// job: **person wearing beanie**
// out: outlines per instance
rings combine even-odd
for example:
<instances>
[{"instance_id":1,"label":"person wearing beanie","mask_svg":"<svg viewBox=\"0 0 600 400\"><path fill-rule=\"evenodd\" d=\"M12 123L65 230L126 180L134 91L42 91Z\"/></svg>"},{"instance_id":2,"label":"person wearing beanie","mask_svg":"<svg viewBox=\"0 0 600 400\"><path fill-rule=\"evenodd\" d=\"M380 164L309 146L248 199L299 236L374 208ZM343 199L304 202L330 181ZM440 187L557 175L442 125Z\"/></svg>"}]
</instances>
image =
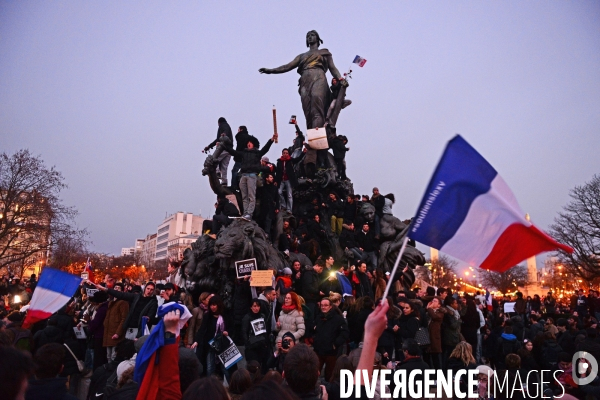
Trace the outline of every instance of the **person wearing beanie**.
<instances>
[{"instance_id":1,"label":"person wearing beanie","mask_svg":"<svg viewBox=\"0 0 600 400\"><path fill-rule=\"evenodd\" d=\"M267 365L268 369L275 368L279 373L283 373L283 368L284 362L288 353L297 343L294 335L290 332L286 332L281 338L277 338L276 343L276 350L269 358Z\"/></svg>"}]
</instances>

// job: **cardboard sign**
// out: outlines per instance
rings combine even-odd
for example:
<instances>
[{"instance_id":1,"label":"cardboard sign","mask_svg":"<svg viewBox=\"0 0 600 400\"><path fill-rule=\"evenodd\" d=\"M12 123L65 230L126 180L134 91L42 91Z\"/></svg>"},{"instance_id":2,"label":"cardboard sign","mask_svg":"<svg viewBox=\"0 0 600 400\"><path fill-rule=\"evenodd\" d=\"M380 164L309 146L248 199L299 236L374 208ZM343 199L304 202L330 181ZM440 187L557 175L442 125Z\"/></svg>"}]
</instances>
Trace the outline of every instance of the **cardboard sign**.
<instances>
[{"instance_id":1,"label":"cardboard sign","mask_svg":"<svg viewBox=\"0 0 600 400\"><path fill-rule=\"evenodd\" d=\"M98 289L94 288L86 288L86 293L88 297L88 298L93 296L95 293L99 291Z\"/></svg>"},{"instance_id":2,"label":"cardboard sign","mask_svg":"<svg viewBox=\"0 0 600 400\"><path fill-rule=\"evenodd\" d=\"M230 346L224 351L218 355L219 360L220 360L226 369L228 369L234 365L242 359L242 355L237 347L229 337L228 338L230 342Z\"/></svg>"},{"instance_id":3,"label":"cardboard sign","mask_svg":"<svg viewBox=\"0 0 600 400\"><path fill-rule=\"evenodd\" d=\"M239 279L247 276L251 276L253 270L257 270L257 263L255 258L252 259L242 260L235 262L237 278Z\"/></svg>"},{"instance_id":4,"label":"cardboard sign","mask_svg":"<svg viewBox=\"0 0 600 400\"><path fill-rule=\"evenodd\" d=\"M87 337L83 328L84 327L77 327L77 326L73 328L75 335L77 339L86 339Z\"/></svg>"},{"instance_id":5,"label":"cardboard sign","mask_svg":"<svg viewBox=\"0 0 600 400\"><path fill-rule=\"evenodd\" d=\"M307 131L308 143L311 148L317 150L328 149L329 147L327 139L326 128L318 128L316 129L308 129Z\"/></svg>"},{"instance_id":6,"label":"cardboard sign","mask_svg":"<svg viewBox=\"0 0 600 400\"><path fill-rule=\"evenodd\" d=\"M255 287L272 287L273 271L271 270L253 270L251 273L252 280L251 281L250 286Z\"/></svg>"},{"instance_id":7,"label":"cardboard sign","mask_svg":"<svg viewBox=\"0 0 600 400\"><path fill-rule=\"evenodd\" d=\"M265 318L258 318L258 319L251 321L251 325L254 332L255 336L257 336L261 334L266 333L266 325L264 319Z\"/></svg>"}]
</instances>

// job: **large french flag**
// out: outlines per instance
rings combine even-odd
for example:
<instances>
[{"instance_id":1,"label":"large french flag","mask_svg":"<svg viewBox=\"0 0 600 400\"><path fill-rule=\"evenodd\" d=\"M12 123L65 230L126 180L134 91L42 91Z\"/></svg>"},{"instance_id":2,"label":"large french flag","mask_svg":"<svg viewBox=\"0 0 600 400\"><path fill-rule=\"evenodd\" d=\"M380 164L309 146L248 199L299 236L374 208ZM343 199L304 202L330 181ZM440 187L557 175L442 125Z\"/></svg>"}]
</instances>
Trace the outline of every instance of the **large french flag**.
<instances>
[{"instance_id":1,"label":"large french flag","mask_svg":"<svg viewBox=\"0 0 600 400\"><path fill-rule=\"evenodd\" d=\"M30 303L24 323L23 327L27 328L37 322L48 318L64 306L74 294L82 281L80 277L54 269L46 267L42 272Z\"/></svg>"},{"instance_id":2,"label":"large french flag","mask_svg":"<svg viewBox=\"0 0 600 400\"><path fill-rule=\"evenodd\" d=\"M506 183L492 166L472 147L459 134L449 142L435 171L409 229L409 237L419 242L437 249L472 265L498 272L503 272L522 261L539 253L559 249L571 253L573 249L556 241L525 219L525 214L520 208L514 195Z\"/></svg>"}]
</instances>

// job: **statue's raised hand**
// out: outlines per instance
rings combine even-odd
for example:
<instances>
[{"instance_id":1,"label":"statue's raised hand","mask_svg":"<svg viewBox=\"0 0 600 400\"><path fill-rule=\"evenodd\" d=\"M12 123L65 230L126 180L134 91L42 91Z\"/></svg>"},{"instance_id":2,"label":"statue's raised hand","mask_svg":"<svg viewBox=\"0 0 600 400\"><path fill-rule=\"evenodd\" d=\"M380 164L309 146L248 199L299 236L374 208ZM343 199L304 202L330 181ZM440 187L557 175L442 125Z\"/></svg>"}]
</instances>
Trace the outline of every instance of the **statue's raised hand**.
<instances>
[{"instance_id":1,"label":"statue's raised hand","mask_svg":"<svg viewBox=\"0 0 600 400\"><path fill-rule=\"evenodd\" d=\"M267 68L260 68L259 71L262 75L262 73L267 74L271 74L271 70Z\"/></svg>"}]
</instances>

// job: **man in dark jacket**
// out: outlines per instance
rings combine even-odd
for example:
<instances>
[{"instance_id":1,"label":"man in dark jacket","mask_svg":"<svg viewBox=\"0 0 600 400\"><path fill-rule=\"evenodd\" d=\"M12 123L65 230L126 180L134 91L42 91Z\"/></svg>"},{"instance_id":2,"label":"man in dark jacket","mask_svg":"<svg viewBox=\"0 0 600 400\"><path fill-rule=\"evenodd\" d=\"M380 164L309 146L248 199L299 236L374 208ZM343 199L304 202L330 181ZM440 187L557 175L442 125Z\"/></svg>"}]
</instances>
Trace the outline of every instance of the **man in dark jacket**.
<instances>
[{"instance_id":1,"label":"man in dark jacket","mask_svg":"<svg viewBox=\"0 0 600 400\"><path fill-rule=\"evenodd\" d=\"M255 137L251 136L247 144L247 148L242 151L238 151L226 145L225 149L234 156L242 158L240 170L241 177L240 182L240 186L243 202L243 218L250 221L254 212L256 202L255 198L257 177L258 173L261 172L261 159L269 150L277 135L274 135L260 151L259 149L260 143Z\"/></svg>"},{"instance_id":2,"label":"man in dark jacket","mask_svg":"<svg viewBox=\"0 0 600 400\"><path fill-rule=\"evenodd\" d=\"M50 343L39 348L36 352L34 357L35 371L35 379L30 380L28 389L25 396L25 400L34 399L44 399L48 398L64 400L76 400L76 397L68 393L66 384L68 378L59 376L64 367L63 362L67 350L63 345L56 343Z\"/></svg>"},{"instance_id":3,"label":"man in dark jacket","mask_svg":"<svg viewBox=\"0 0 600 400\"><path fill-rule=\"evenodd\" d=\"M236 150L240 152L247 148L247 144L250 138L248 131L246 126L241 126L238 128L238 132L235 136L236 142ZM234 165L232 171L232 188L239 189L239 181L238 177L239 171L241 167L242 157L238 156L234 156Z\"/></svg>"},{"instance_id":4,"label":"man in dark jacket","mask_svg":"<svg viewBox=\"0 0 600 400\"><path fill-rule=\"evenodd\" d=\"M353 248L358 248L358 243L356 242L353 222L349 221L351 222L344 223L342 228L342 233L340 234L339 241L341 248L345 250L349 250Z\"/></svg>"},{"instance_id":5,"label":"man in dark jacket","mask_svg":"<svg viewBox=\"0 0 600 400\"><path fill-rule=\"evenodd\" d=\"M349 195L348 197L347 195L347 200L344 206L344 213L343 217L345 225L355 221L357 212L357 203L353 196Z\"/></svg>"},{"instance_id":6,"label":"man in dark jacket","mask_svg":"<svg viewBox=\"0 0 600 400\"><path fill-rule=\"evenodd\" d=\"M374 226L375 230L375 238L379 240L380 230L380 221L383 216L383 209L385 205L385 199L380 193L378 188L374 186L373 190L373 194L370 200L375 208Z\"/></svg>"},{"instance_id":7,"label":"man in dark jacket","mask_svg":"<svg viewBox=\"0 0 600 400\"><path fill-rule=\"evenodd\" d=\"M321 299L319 287L320 285L320 281L319 274L323 272L323 267L317 264L312 267L306 267L301 276L301 285L302 289L301 294L306 302L306 306L310 309L313 315L316 315L317 311L317 304Z\"/></svg>"},{"instance_id":8,"label":"man in dark jacket","mask_svg":"<svg viewBox=\"0 0 600 400\"><path fill-rule=\"evenodd\" d=\"M504 332L498 340L497 344L496 367L498 369L506 369L505 360L506 356L512 353L516 354L521 347L520 343L517 338L513 333L513 329L512 325L504 325Z\"/></svg>"},{"instance_id":9,"label":"man in dark jacket","mask_svg":"<svg viewBox=\"0 0 600 400\"><path fill-rule=\"evenodd\" d=\"M346 152L350 150L350 148L345 147L348 142L347 137L340 134L330 141L330 146L333 152L334 160L336 164L338 175L340 180L347 180L346 172L345 159Z\"/></svg>"},{"instance_id":10,"label":"man in dark jacket","mask_svg":"<svg viewBox=\"0 0 600 400\"><path fill-rule=\"evenodd\" d=\"M279 211L279 201L280 197L277 188L274 183L274 176L270 173L266 173L264 176L264 182L262 187L258 188L257 195L260 201L260 205L259 224L267 234L269 238L273 241L273 222L275 219L276 215Z\"/></svg>"},{"instance_id":11,"label":"man in dark jacket","mask_svg":"<svg viewBox=\"0 0 600 400\"><path fill-rule=\"evenodd\" d=\"M337 194L335 192L331 192L327 201L323 205L327 210L328 215L330 220L331 227L331 231L339 236L341 234L342 230L344 211L344 204L342 200L338 198Z\"/></svg>"},{"instance_id":12,"label":"man in dark jacket","mask_svg":"<svg viewBox=\"0 0 600 400\"><path fill-rule=\"evenodd\" d=\"M158 308L158 302L156 296L154 296L155 284L152 282L148 282L145 287L143 293L133 293L123 292L101 286L96 284L96 288L108 292L108 294L118 299L127 301L130 305L128 314L124 324L126 334L126 338L131 339L143 336L142 323L142 317L149 317L148 328L157 324L159 319L156 316Z\"/></svg>"},{"instance_id":13,"label":"man in dark jacket","mask_svg":"<svg viewBox=\"0 0 600 400\"><path fill-rule=\"evenodd\" d=\"M396 366L396 371L402 370L406 370L406 377L410 376L411 372L415 370L420 370L422 374L416 374L415 377L414 384L425 388L424 376L426 370L430 369L430 367L422 358L422 352L417 342L413 339L404 339L402 345L402 349L404 357L403 361ZM392 378L390 388L392 393L394 392L395 386ZM398 399L407 399L411 397L401 397L402 390L400 390ZM433 391L434 390L427 390L426 392ZM420 384L416 383L420 381Z\"/></svg>"},{"instance_id":14,"label":"man in dark jacket","mask_svg":"<svg viewBox=\"0 0 600 400\"><path fill-rule=\"evenodd\" d=\"M349 338L349 331L345 320L339 311L333 310L331 302L328 298L322 298L320 306L322 313L315 318L314 329L313 344L314 350L319 359L319 372L325 364L325 380L329 381L333 373L339 351L343 345Z\"/></svg>"},{"instance_id":15,"label":"man in dark jacket","mask_svg":"<svg viewBox=\"0 0 600 400\"><path fill-rule=\"evenodd\" d=\"M283 210L287 210L291 214L293 207L293 189L299 184L296 176L288 149L285 147L282 151L282 156L277 160L276 175L276 183L279 187L280 203ZM286 197L282 194L286 191Z\"/></svg>"},{"instance_id":16,"label":"man in dark jacket","mask_svg":"<svg viewBox=\"0 0 600 400\"><path fill-rule=\"evenodd\" d=\"M375 237L371 231L368 223L364 223L361 231L356 234L356 241L359 247L350 249L355 255L355 259L359 259L366 262L370 270L373 271L377 266L377 257L375 253Z\"/></svg>"},{"instance_id":17,"label":"man in dark jacket","mask_svg":"<svg viewBox=\"0 0 600 400\"><path fill-rule=\"evenodd\" d=\"M216 139L204 148L204 152L206 152L217 144L222 135L227 136L232 144L233 142L233 136L231 128L227 122L225 118L221 117L218 120L218 128L217 135ZM222 184L226 186L227 184L227 170L230 160L231 156L228 151L223 151L216 160L218 162L217 171Z\"/></svg>"},{"instance_id":18,"label":"man in dark jacket","mask_svg":"<svg viewBox=\"0 0 600 400\"><path fill-rule=\"evenodd\" d=\"M359 266L353 272L354 275L352 279L353 287L355 291L355 297L357 298L367 296L373 299L374 295L372 290L372 286L369 275L370 275L367 270L367 266L365 262L361 262Z\"/></svg>"},{"instance_id":19,"label":"man in dark jacket","mask_svg":"<svg viewBox=\"0 0 600 400\"><path fill-rule=\"evenodd\" d=\"M222 196L218 196L217 201L217 205L213 219L213 223L211 231L212 234L217 235L222 226L227 226L234 220L228 217L239 217L240 215L239 211L235 205L229 201L228 197Z\"/></svg>"}]
</instances>

